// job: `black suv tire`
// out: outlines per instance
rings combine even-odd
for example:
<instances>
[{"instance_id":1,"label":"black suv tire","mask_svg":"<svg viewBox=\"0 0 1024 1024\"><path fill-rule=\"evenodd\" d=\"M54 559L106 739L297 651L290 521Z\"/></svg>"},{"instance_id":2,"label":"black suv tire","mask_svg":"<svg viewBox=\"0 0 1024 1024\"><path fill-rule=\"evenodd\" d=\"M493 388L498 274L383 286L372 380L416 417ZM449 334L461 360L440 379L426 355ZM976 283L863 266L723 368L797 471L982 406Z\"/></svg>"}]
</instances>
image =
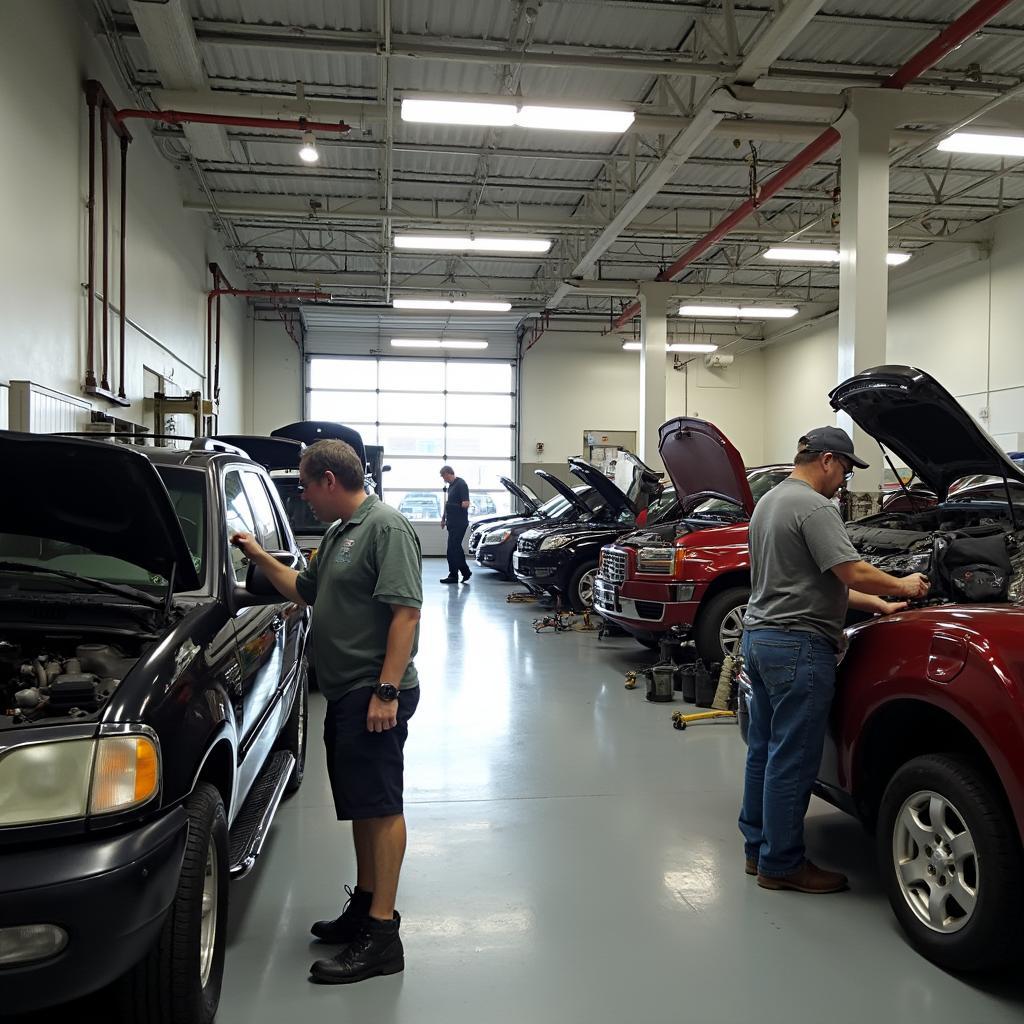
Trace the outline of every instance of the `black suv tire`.
<instances>
[{"instance_id":1,"label":"black suv tire","mask_svg":"<svg viewBox=\"0 0 1024 1024\"><path fill-rule=\"evenodd\" d=\"M277 746L281 750L291 752L295 758L295 763L284 792L286 798L298 791L303 781L307 745L308 727L308 678L305 659L299 666L300 677L298 691L294 699L289 717L281 732Z\"/></svg>"},{"instance_id":2,"label":"black suv tire","mask_svg":"<svg viewBox=\"0 0 1024 1024\"><path fill-rule=\"evenodd\" d=\"M566 596L571 609L576 612L581 612L592 607L593 581L599 563L595 559L583 562L577 566L571 574ZM590 584L591 602L586 602L580 594L581 585L589 573L591 577Z\"/></svg>"},{"instance_id":3,"label":"black suv tire","mask_svg":"<svg viewBox=\"0 0 1024 1024\"><path fill-rule=\"evenodd\" d=\"M211 1024L217 1011L223 977L227 921L229 874L228 855L229 847L227 823L220 792L209 783L200 783L186 802L189 821L189 831L177 893L157 942L137 965L114 985L120 1020L134 1024ZM202 977L203 922L204 888L210 875L215 877L214 919L209 968L205 984Z\"/></svg>"},{"instance_id":4,"label":"black suv tire","mask_svg":"<svg viewBox=\"0 0 1024 1024\"><path fill-rule=\"evenodd\" d=\"M694 638L698 656L708 665L721 662L728 652L723 649L721 639L721 628L727 617L737 609L746 605L750 597L750 588L743 586L736 586L727 589L715 595L699 610L694 630Z\"/></svg>"},{"instance_id":5,"label":"black suv tire","mask_svg":"<svg viewBox=\"0 0 1024 1024\"><path fill-rule=\"evenodd\" d=\"M964 971L994 968L1017 960L1023 947L1020 924L1024 908L1024 861L1012 814L997 786L988 775L961 754L930 754L909 760L892 776L883 796L878 816L877 851L882 875L892 909L916 951L945 969ZM931 927L921 917L932 910L927 895L934 891L942 897L941 912L947 915L939 928ZM921 880L902 883L900 866L917 861L924 866ZM949 873L944 851L963 852L969 840L973 852ZM962 884L961 892L973 892L968 909L956 903L957 887ZM956 833L959 843L951 847L946 837ZM941 808L941 821L931 821L933 813ZM936 835L943 837L939 845L927 845Z\"/></svg>"}]
</instances>

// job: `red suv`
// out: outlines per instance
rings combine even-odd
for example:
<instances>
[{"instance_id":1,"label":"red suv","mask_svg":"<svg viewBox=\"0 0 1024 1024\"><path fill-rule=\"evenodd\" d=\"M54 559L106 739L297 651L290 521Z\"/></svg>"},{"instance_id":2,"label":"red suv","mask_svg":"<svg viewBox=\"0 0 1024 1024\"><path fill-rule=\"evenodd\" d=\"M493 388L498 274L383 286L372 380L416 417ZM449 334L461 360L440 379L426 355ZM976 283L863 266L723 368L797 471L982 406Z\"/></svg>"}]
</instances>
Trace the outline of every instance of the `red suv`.
<instances>
[{"instance_id":1,"label":"red suv","mask_svg":"<svg viewBox=\"0 0 1024 1024\"><path fill-rule=\"evenodd\" d=\"M815 790L819 796L858 816L875 833L880 869L893 911L918 952L951 970L984 969L1018 961L1024 947L1024 641L1024 471L997 448L959 403L928 374L908 366L883 366L862 372L833 390L830 402L913 470L938 498L934 509L883 513L848 525L851 538L868 561L897 576L923 571L933 583L927 599L914 608L847 629L848 647L838 671L829 734ZM996 478L1002 486L990 495L954 488L955 480L974 474ZM746 737L747 683L741 673L740 725Z\"/></svg>"},{"instance_id":2,"label":"red suv","mask_svg":"<svg viewBox=\"0 0 1024 1024\"><path fill-rule=\"evenodd\" d=\"M602 548L599 572L595 584L594 607L600 614L634 635L645 646L655 647L660 636L670 631L684 639L693 639L699 656L707 663L720 662L725 654L736 652L742 631L742 616L751 590L747 537L748 521L757 500L792 472L792 465L775 465L746 470L739 452L713 424L699 419L677 418L661 426L659 450L683 513L681 520L631 533Z\"/></svg>"}]
</instances>

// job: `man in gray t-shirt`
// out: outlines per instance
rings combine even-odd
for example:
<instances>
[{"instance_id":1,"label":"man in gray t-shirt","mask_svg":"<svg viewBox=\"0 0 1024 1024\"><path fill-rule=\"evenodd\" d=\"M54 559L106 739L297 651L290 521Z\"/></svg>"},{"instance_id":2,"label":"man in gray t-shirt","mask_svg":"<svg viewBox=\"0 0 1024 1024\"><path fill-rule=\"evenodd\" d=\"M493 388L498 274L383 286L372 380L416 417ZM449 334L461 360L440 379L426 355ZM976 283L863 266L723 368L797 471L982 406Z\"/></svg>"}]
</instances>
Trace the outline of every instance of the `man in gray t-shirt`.
<instances>
[{"instance_id":1,"label":"man in gray t-shirt","mask_svg":"<svg viewBox=\"0 0 1024 1024\"><path fill-rule=\"evenodd\" d=\"M792 475L759 500L748 527L753 589L744 619L743 659L751 690L746 776L740 828L745 840L746 869L766 889L822 893L839 891L848 885L844 875L818 868L804 857L803 822L821 757L835 683L837 654L843 645L843 627L848 607L877 614L890 614L907 606L881 600L883 595L909 599L925 596L929 581L921 574L896 579L863 561L853 546L832 498L856 467L868 468L855 454L849 434L837 427L818 427L801 437Z\"/></svg>"}]
</instances>

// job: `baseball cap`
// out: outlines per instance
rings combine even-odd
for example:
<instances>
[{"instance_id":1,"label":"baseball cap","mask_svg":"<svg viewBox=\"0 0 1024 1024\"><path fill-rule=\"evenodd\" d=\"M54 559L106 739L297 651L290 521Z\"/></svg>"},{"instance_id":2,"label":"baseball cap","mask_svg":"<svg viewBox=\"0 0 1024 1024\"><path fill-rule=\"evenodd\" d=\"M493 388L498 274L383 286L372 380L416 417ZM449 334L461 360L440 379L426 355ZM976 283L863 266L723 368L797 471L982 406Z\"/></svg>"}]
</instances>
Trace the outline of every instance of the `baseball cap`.
<instances>
[{"instance_id":1,"label":"baseball cap","mask_svg":"<svg viewBox=\"0 0 1024 1024\"><path fill-rule=\"evenodd\" d=\"M833 426L822 426L808 431L801 439L802 446L800 451L809 451L822 453L829 452L842 455L849 459L857 467L863 469L869 468L869 464L855 454L852 440L844 429Z\"/></svg>"}]
</instances>

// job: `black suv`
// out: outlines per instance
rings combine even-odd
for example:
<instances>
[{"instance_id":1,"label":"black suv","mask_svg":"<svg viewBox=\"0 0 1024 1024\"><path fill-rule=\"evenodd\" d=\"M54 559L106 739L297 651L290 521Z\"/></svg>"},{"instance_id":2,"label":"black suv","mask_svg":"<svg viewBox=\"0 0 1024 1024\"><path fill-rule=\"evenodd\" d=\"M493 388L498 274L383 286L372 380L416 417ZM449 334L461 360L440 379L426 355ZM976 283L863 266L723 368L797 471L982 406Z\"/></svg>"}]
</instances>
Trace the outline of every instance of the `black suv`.
<instances>
[{"instance_id":1,"label":"black suv","mask_svg":"<svg viewBox=\"0 0 1024 1024\"><path fill-rule=\"evenodd\" d=\"M601 547L636 526L641 515L650 525L679 515L673 490L663 491L660 474L652 470L630 453L621 452L619 462L626 464L631 472L631 479L624 491L596 467L579 458L569 458L569 472L581 480L604 500L594 510L565 483L552 476L546 478L579 513L579 519L563 525L542 526L522 532L511 564L515 577L534 592L551 594L577 611L591 607Z\"/></svg>"},{"instance_id":2,"label":"black suv","mask_svg":"<svg viewBox=\"0 0 1024 1024\"><path fill-rule=\"evenodd\" d=\"M282 796L297 789L304 773L307 704L303 655L307 628L306 610L282 600L228 538L235 531L249 531L283 563L298 568L302 560L267 471L235 448L203 438L189 450L134 447L116 442L0 431L0 456L12 500L0 504L0 981L4 1014L41 1009L111 985L112 1011L125 1021L208 1022L217 1010L224 964L229 880L251 869Z\"/></svg>"}]
</instances>

